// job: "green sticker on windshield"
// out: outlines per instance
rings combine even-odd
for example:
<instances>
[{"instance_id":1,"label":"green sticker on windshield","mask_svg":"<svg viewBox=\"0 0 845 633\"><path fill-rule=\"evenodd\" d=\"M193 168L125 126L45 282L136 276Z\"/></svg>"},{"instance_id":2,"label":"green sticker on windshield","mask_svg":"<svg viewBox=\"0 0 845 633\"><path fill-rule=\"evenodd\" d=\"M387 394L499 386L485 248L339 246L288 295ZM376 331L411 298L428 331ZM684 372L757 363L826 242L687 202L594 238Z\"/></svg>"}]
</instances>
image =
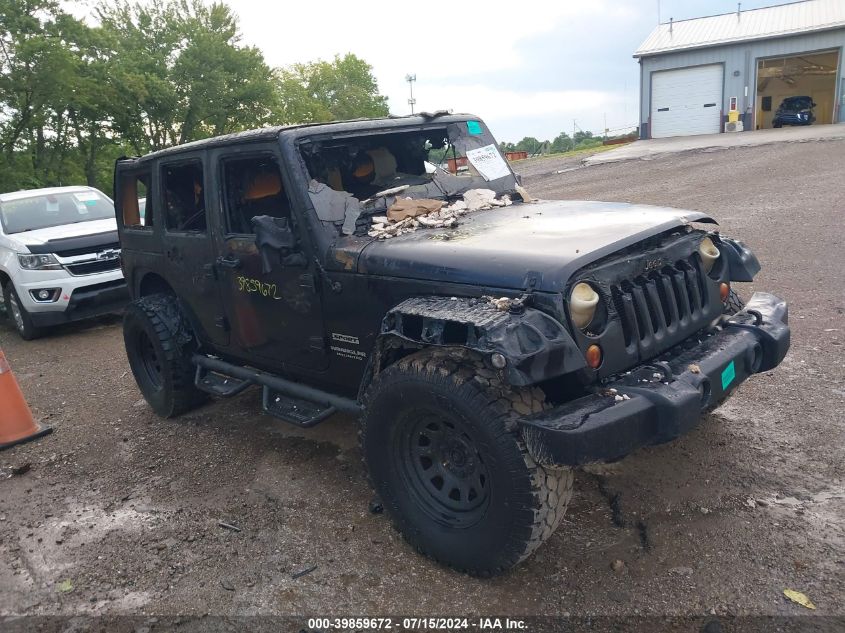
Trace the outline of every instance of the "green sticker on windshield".
<instances>
[{"instance_id":1,"label":"green sticker on windshield","mask_svg":"<svg viewBox=\"0 0 845 633\"><path fill-rule=\"evenodd\" d=\"M482 134L482 129L481 125L479 121L469 120L471 121L467 121L467 126L469 134L474 135L478 135Z\"/></svg>"},{"instance_id":2,"label":"green sticker on windshield","mask_svg":"<svg viewBox=\"0 0 845 633\"><path fill-rule=\"evenodd\" d=\"M723 390L726 390L728 386L732 383L736 376L735 369L734 361L731 361L727 366L722 372L721 377L722 386Z\"/></svg>"}]
</instances>

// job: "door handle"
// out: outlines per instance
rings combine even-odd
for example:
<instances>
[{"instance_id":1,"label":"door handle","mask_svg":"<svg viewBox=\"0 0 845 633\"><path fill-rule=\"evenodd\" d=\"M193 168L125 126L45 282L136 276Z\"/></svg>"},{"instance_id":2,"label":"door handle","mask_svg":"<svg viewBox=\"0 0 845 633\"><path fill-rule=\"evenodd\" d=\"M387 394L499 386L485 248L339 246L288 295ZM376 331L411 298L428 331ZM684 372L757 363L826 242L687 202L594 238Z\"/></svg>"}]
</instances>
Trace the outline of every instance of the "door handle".
<instances>
[{"instance_id":1,"label":"door handle","mask_svg":"<svg viewBox=\"0 0 845 633\"><path fill-rule=\"evenodd\" d=\"M239 258L230 256L226 257L221 256L216 258L216 264L222 268L235 269L239 268L241 265L241 261Z\"/></svg>"}]
</instances>

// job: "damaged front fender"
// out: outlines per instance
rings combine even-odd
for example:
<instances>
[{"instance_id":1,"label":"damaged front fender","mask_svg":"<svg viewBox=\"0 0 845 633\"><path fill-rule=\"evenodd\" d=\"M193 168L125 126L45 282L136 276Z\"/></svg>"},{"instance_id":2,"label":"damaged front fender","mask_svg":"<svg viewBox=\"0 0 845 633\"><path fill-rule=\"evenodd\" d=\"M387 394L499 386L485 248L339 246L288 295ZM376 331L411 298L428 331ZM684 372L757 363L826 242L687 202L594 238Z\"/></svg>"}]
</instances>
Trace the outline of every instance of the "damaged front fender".
<instances>
[{"instance_id":1,"label":"damaged front fender","mask_svg":"<svg viewBox=\"0 0 845 633\"><path fill-rule=\"evenodd\" d=\"M757 258L754 254L742 241L721 237L720 242L724 247L723 252L729 264L729 277L730 281L743 282L750 282L760 270L761 266Z\"/></svg>"},{"instance_id":2,"label":"damaged front fender","mask_svg":"<svg viewBox=\"0 0 845 633\"><path fill-rule=\"evenodd\" d=\"M502 309L503 303L492 302L486 298L462 298L420 297L406 300L391 310L384 319L378 345L383 346L390 341L398 339L416 347L437 346L451 346L462 347L476 352L488 359L494 352L504 356L506 363L503 372L508 382L514 386L525 386L585 368L583 356L564 326L557 320L535 308L525 307L518 301L510 302L510 309Z\"/></svg>"}]
</instances>

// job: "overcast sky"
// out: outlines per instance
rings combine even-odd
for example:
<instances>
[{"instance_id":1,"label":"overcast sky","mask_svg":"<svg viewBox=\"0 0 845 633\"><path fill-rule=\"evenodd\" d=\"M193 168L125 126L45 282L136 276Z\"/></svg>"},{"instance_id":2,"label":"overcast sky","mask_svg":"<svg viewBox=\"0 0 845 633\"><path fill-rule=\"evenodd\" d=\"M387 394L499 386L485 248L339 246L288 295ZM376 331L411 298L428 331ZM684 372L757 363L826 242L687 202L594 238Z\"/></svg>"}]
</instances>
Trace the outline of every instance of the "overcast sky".
<instances>
[{"instance_id":1,"label":"overcast sky","mask_svg":"<svg viewBox=\"0 0 845 633\"><path fill-rule=\"evenodd\" d=\"M639 65L631 56L658 22L658 0L558 0L552 1L514 0L402 2L398 0L328 0L293 2L265 0L226 0L240 18L244 43L260 46L269 65L279 66L352 52L369 62L394 114L409 114L407 74L416 73L414 89L418 111L444 109L477 114L486 121L499 140L516 141L527 135L549 140L562 131L573 132L573 118L581 129L601 132L606 118L609 129L637 125ZM737 3L732 0L659 0L661 22L736 11ZM778 0L743 0L743 10L777 4Z\"/></svg>"}]
</instances>

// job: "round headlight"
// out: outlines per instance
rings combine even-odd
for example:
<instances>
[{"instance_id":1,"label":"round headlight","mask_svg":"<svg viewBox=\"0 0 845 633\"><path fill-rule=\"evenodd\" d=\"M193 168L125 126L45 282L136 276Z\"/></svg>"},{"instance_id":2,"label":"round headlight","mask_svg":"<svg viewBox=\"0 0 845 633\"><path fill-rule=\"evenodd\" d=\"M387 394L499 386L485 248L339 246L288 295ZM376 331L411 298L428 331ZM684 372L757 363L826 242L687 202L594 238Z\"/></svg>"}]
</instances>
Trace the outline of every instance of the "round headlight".
<instances>
[{"instance_id":1,"label":"round headlight","mask_svg":"<svg viewBox=\"0 0 845 633\"><path fill-rule=\"evenodd\" d=\"M573 287L570 297L570 314L574 325L580 329L586 328L594 318L599 299L599 295L595 291L588 283L580 282Z\"/></svg>"},{"instance_id":2,"label":"round headlight","mask_svg":"<svg viewBox=\"0 0 845 633\"><path fill-rule=\"evenodd\" d=\"M699 247L699 251L705 271L709 273L713 267L720 254L719 250L713 242L710 237L706 236L701 240Z\"/></svg>"}]
</instances>

